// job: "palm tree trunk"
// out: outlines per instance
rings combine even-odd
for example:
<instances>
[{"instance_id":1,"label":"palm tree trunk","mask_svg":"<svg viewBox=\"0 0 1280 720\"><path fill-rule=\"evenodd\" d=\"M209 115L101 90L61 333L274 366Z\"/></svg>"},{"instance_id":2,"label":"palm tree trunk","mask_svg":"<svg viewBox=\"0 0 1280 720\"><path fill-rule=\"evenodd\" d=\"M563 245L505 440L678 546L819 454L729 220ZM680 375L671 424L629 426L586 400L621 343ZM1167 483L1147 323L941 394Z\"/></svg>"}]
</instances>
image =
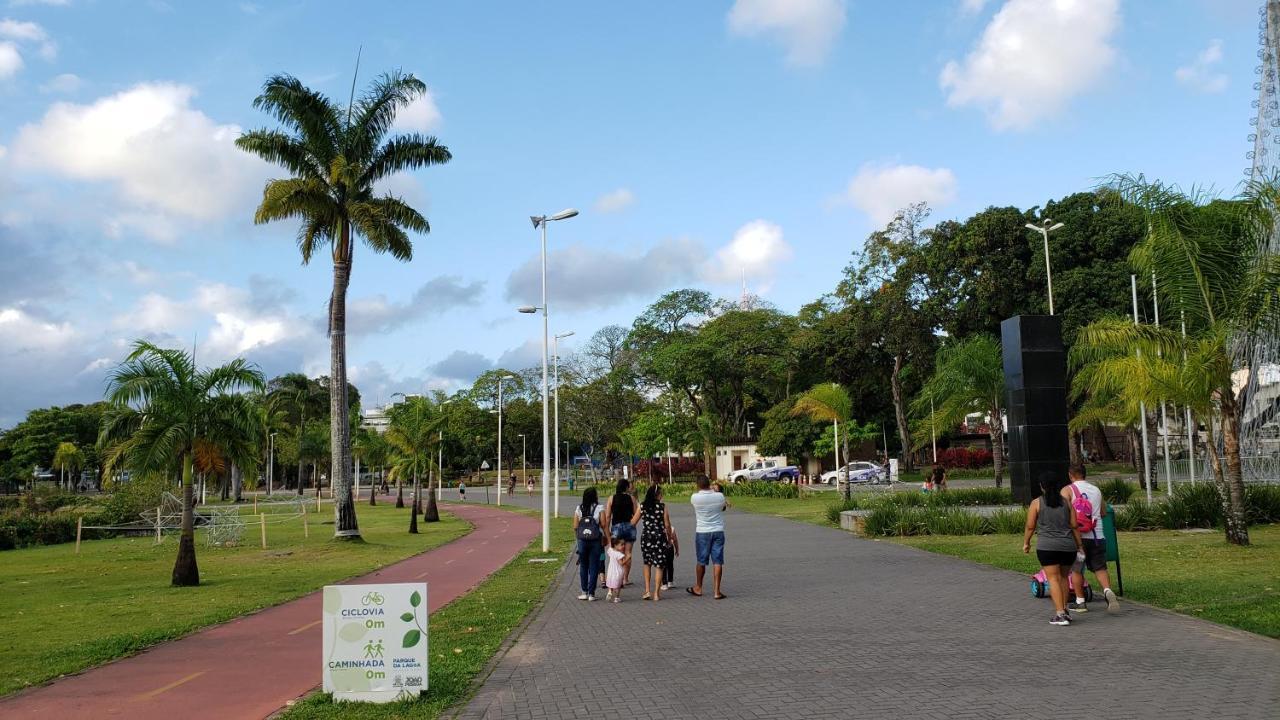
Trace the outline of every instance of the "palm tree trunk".
<instances>
[{"instance_id":1,"label":"palm tree trunk","mask_svg":"<svg viewBox=\"0 0 1280 720\"><path fill-rule=\"evenodd\" d=\"M901 373L903 362L902 353L894 356L894 366L891 376L891 387L899 438L903 449L903 470L910 471L914 469L914 465L911 454L907 449L911 447L909 430L906 419L901 382ZM886 446L886 460L888 455L888 450Z\"/></svg>"},{"instance_id":2,"label":"palm tree trunk","mask_svg":"<svg viewBox=\"0 0 1280 720\"><path fill-rule=\"evenodd\" d=\"M1238 545L1250 545L1249 538L1240 446L1240 423L1236 405L1230 386L1222 389L1222 431L1225 460L1225 486L1219 486L1224 498L1224 514L1227 542Z\"/></svg>"},{"instance_id":3,"label":"palm tree trunk","mask_svg":"<svg viewBox=\"0 0 1280 720\"><path fill-rule=\"evenodd\" d=\"M989 410L992 420L988 422L990 439L992 448L995 483L997 488L1003 487L1003 475L1004 467L1003 424L1001 420L1001 408L997 405L993 405Z\"/></svg>"},{"instance_id":4,"label":"palm tree trunk","mask_svg":"<svg viewBox=\"0 0 1280 720\"><path fill-rule=\"evenodd\" d=\"M303 456L303 437L305 429L305 409L300 409L298 436L298 453L297 494L301 497L303 494L304 461Z\"/></svg>"},{"instance_id":5,"label":"palm tree trunk","mask_svg":"<svg viewBox=\"0 0 1280 720\"><path fill-rule=\"evenodd\" d=\"M400 473L397 473L397 483L396 487L397 491L396 508L401 508L405 507L403 497L403 487Z\"/></svg>"},{"instance_id":6,"label":"palm tree trunk","mask_svg":"<svg viewBox=\"0 0 1280 720\"><path fill-rule=\"evenodd\" d=\"M427 498L426 507L424 513L424 520L427 522L438 522L440 518L435 492L432 491L433 477L429 475L427 490Z\"/></svg>"},{"instance_id":7,"label":"palm tree trunk","mask_svg":"<svg viewBox=\"0 0 1280 720\"><path fill-rule=\"evenodd\" d=\"M333 270L333 289L330 301L331 372L330 377L331 470L335 515L335 538L358 539L360 535L354 502L347 380L345 329L345 304L350 272L350 227L344 223L341 242L347 250L344 257L335 260Z\"/></svg>"},{"instance_id":8,"label":"palm tree trunk","mask_svg":"<svg viewBox=\"0 0 1280 720\"><path fill-rule=\"evenodd\" d=\"M233 501L236 505L242 502L243 474L240 468L237 464L232 464L231 473L231 478L233 497Z\"/></svg>"},{"instance_id":9,"label":"palm tree trunk","mask_svg":"<svg viewBox=\"0 0 1280 720\"><path fill-rule=\"evenodd\" d=\"M1106 436L1105 429L1100 422L1095 421L1092 428L1095 439L1100 461L1105 462L1115 462L1115 455Z\"/></svg>"},{"instance_id":10,"label":"palm tree trunk","mask_svg":"<svg viewBox=\"0 0 1280 720\"><path fill-rule=\"evenodd\" d=\"M184 456L182 474L183 502L179 548L172 574L171 584L175 586L199 586L199 573L196 558L194 543L193 478L193 462L190 453Z\"/></svg>"},{"instance_id":11,"label":"palm tree trunk","mask_svg":"<svg viewBox=\"0 0 1280 720\"><path fill-rule=\"evenodd\" d=\"M419 481L416 467L413 476L412 507L411 517L409 531L410 534L418 534L418 523L417 518L420 507L419 502Z\"/></svg>"},{"instance_id":12,"label":"palm tree trunk","mask_svg":"<svg viewBox=\"0 0 1280 720\"><path fill-rule=\"evenodd\" d=\"M376 495L378 491L382 473L381 468L379 468L378 476L379 480L377 481L371 481L370 494L370 506L376 506Z\"/></svg>"},{"instance_id":13,"label":"palm tree trunk","mask_svg":"<svg viewBox=\"0 0 1280 720\"><path fill-rule=\"evenodd\" d=\"M1144 472L1152 490L1155 491L1159 489L1156 460L1158 441L1158 429L1153 412L1149 411L1142 420L1146 423L1148 443L1144 457Z\"/></svg>"}]
</instances>

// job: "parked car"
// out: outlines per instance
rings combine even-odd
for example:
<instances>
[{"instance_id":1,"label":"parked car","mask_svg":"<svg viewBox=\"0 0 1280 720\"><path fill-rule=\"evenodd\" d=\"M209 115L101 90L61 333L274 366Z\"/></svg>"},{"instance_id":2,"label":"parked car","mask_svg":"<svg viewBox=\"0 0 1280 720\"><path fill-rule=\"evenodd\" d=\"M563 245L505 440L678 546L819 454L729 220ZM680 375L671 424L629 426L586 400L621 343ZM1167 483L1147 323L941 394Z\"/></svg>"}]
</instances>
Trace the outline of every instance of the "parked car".
<instances>
[{"instance_id":1,"label":"parked car","mask_svg":"<svg viewBox=\"0 0 1280 720\"><path fill-rule=\"evenodd\" d=\"M865 461L854 461L837 470L829 471L821 475L821 481L826 484L837 485L837 479L842 483L847 481L853 484L861 484L883 482L888 481L888 469L876 463Z\"/></svg>"},{"instance_id":2,"label":"parked car","mask_svg":"<svg viewBox=\"0 0 1280 720\"><path fill-rule=\"evenodd\" d=\"M800 472L798 467L789 465L774 459L758 459L748 466L730 473L729 478L730 482L737 483L756 480L765 481L786 481L793 482L798 479Z\"/></svg>"}]
</instances>

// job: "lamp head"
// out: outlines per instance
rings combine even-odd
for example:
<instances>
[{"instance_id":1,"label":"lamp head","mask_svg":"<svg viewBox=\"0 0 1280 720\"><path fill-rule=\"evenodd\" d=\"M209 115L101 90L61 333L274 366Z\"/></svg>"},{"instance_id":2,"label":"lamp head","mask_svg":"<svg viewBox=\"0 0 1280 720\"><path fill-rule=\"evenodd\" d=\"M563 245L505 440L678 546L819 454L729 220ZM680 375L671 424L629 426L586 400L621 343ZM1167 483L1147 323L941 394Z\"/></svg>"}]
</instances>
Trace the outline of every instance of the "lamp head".
<instances>
[{"instance_id":1,"label":"lamp head","mask_svg":"<svg viewBox=\"0 0 1280 720\"><path fill-rule=\"evenodd\" d=\"M537 312L538 308L534 306L528 305L517 307L517 312L524 314L532 314Z\"/></svg>"},{"instance_id":2,"label":"lamp head","mask_svg":"<svg viewBox=\"0 0 1280 720\"><path fill-rule=\"evenodd\" d=\"M537 229L542 223L546 221L546 216L530 216L530 219L534 228Z\"/></svg>"},{"instance_id":3,"label":"lamp head","mask_svg":"<svg viewBox=\"0 0 1280 720\"><path fill-rule=\"evenodd\" d=\"M1043 228L1037 225L1029 223L1025 223L1025 227L1034 231L1039 231Z\"/></svg>"},{"instance_id":4,"label":"lamp head","mask_svg":"<svg viewBox=\"0 0 1280 720\"><path fill-rule=\"evenodd\" d=\"M574 331L570 331L560 334L558 334L555 336L557 339L561 339L569 337L574 335Z\"/></svg>"},{"instance_id":5,"label":"lamp head","mask_svg":"<svg viewBox=\"0 0 1280 720\"><path fill-rule=\"evenodd\" d=\"M1064 227L1064 223L1059 222L1048 228L1048 231L1052 232L1061 228Z\"/></svg>"},{"instance_id":6,"label":"lamp head","mask_svg":"<svg viewBox=\"0 0 1280 720\"><path fill-rule=\"evenodd\" d=\"M576 216L579 214L578 210L571 208L567 208L545 219L549 221L558 221L568 219Z\"/></svg>"}]
</instances>

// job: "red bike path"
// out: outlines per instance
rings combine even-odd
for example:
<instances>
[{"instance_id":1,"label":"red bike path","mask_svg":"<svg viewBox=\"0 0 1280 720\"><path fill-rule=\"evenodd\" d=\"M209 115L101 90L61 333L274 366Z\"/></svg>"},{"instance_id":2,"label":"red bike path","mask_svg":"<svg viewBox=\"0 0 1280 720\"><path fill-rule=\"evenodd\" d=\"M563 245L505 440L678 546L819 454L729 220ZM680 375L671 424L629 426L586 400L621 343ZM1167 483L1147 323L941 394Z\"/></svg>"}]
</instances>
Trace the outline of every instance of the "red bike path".
<instances>
[{"instance_id":1,"label":"red bike path","mask_svg":"<svg viewBox=\"0 0 1280 720\"><path fill-rule=\"evenodd\" d=\"M315 592L302 598L218 625L126 658L0 700L0 718L53 718L57 720L118 717L142 720L264 718L320 685L322 592ZM475 526L470 533L450 543L345 582L429 582L428 606L432 612L462 595L516 556L541 531L540 519L481 505L449 504L448 510Z\"/></svg>"}]
</instances>

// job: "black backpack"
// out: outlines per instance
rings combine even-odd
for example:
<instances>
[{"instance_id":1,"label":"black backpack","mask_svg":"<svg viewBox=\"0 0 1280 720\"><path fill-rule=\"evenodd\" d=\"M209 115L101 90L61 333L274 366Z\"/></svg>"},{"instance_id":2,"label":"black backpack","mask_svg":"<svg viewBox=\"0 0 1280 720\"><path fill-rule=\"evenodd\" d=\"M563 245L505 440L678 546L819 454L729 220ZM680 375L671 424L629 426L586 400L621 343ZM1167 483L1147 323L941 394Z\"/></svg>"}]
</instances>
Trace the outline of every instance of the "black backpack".
<instances>
[{"instance_id":1,"label":"black backpack","mask_svg":"<svg viewBox=\"0 0 1280 720\"><path fill-rule=\"evenodd\" d=\"M579 540L586 541L600 541L603 537L601 528L599 522L595 516L595 509L599 506L595 504L592 508L590 513L584 514L580 519L576 531L576 535Z\"/></svg>"}]
</instances>

